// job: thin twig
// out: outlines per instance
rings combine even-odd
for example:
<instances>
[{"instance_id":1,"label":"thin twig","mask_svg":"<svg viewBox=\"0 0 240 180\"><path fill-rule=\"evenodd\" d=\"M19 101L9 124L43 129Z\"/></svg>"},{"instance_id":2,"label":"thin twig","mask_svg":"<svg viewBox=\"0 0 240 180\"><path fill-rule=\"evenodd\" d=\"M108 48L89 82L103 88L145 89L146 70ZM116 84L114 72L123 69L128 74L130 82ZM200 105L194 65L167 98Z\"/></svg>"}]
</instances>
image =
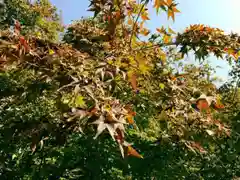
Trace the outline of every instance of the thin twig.
<instances>
[{"instance_id":1,"label":"thin twig","mask_svg":"<svg viewBox=\"0 0 240 180\"><path fill-rule=\"evenodd\" d=\"M140 16L140 15L144 8L147 3L147 1L143 4L142 4L141 8L134 23L133 26L133 28L130 38L129 46L131 47L132 39L135 27Z\"/></svg>"},{"instance_id":2,"label":"thin twig","mask_svg":"<svg viewBox=\"0 0 240 180\"><path fill-rule=\"evenodd\" d=\"M143 50L152 49L150 48L158 47L167 46L176 45L176 43L172 43L174 42L170 43L166 43L168 44L163 43L159 44L155 44L150 46L143 47L134 49L134 51Z\"/></svg>"},{"instance_id":3,"label":"thin twig","mask_svg":"<svg viewBox=\"0 0 240 180\"><path fill-rule=\"evenodd\" d=\"M67 87L75 86L77 84L81 82L82 81L77 81L76 83L75 81L71 83L63 86L61 87L57 90L58 92Z\"/></svg>"}]
</instances>

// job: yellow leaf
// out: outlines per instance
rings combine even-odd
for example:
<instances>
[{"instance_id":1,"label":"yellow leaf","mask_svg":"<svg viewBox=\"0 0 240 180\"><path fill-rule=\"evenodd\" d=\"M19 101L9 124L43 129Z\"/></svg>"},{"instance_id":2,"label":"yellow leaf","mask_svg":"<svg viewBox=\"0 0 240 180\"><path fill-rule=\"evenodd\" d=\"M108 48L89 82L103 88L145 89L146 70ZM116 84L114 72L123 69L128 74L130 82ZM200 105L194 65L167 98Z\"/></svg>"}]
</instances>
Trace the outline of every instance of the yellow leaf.
<instances>
[{"instance_id":1,"label":"yellow leaf","mask_svg":"<svg viewBox=\"0 0 240 180\"><path fill-rule=\"evenodd\" d=\"M49 49L49 55L53 55L55 52L51 49Z\"/></svg>"},{"instance_id":2,"label":"yellow leaf","mask_svg":"<svg viewBox=\"0 0 240 180\"><path fill-rule=\"evenodd\" d=\"M146 59L143 54L138 53L136 56L136 61L137 61L139 66L138 66L140 71L141 71L142 74L148 74L149 70L150 70L150 66L148 65L147 64Z\"/></svg>"},{"instance_id":3,"label":"yellow leaf","mask_svg":"<svg viewBox=\"0 0 240 180\"><path fill-rule=\"evenodd\" d=\"M171 34L176 34L169 26L168 28L168 32Z\"/></svg>"},{"instance_id":4,"label":"yellow leaf","mask_svg":"<svg viewBox=\"0 0 240 180\"><path fill-rule=\"evenodd\" d=\"M165 64L166 60L166 54L161 50L159 50L159 56L163 64Z\"/></svg>"},{"instance_id":5,"label":"yellow leaf","mask_svg":"<svg viewBox=\"0 0 240 180\"><path fill-rule=\"evenodd\" d=\"M160 83L159 86L162 90L163 89L165 88L165 85L162 83Z\"/></svg>"},{"instance_id":6,"label":"yellow leaf","mask_svg":"<svg viewBox=\"0 0 240 180\"><path fill-rule=\"evenodd\" d=\"M37 38L41 38L41 33L39 32L37 32L36 35Z\"/></svg>"},{"instance_id":7,"label":"yellow leaf","mask_svg":"<svg viewBox=\"0 0 240 180\"><path fill-rule=\"evenodd\" d=\"M113 60L108 60L108 64L112 65L113 64Z\"/></svg>"},{"instance_id":8,"label":"yellow leaf","mask_svg":"<svg viewBox=\"0 0 240 180\"><path fill-rule=\"evenodd\" d=\"M150 67L145 64L141 64L139 65L139 69L143 75L144 73L145 75L149 73L150 69Z\"/></svg>"},{"instance_id":9,"label":"yellow leaf","mask_svg":"<svg viewBox=\"0 0 240 180\"><path fill-rule=\"evenodd\" d=\"M131 79L132 75L134 74L134 71L133 70L129 70L127 73L128 78Z\"/></svg>"},{"instance_id":10,"label":"yellow leaf","mask_svg":"<svg viewBox=\"0 0 240 180\"><path fill-rule=\"evenodd\" d=\"M229 55L233 54L234 50L232 49L228 49L227 51Z\"/></svg>"},{"instance_id":11,"label":"yellow leaf","mask_svg":"<svg viewBox=\"0 0 240 180\"><path fill-rule=\"evenodd\" d=\"M129 63L133 66L135 66L137 63L135 59L133 58L135 57L130 57L132 56L128 57L129 61Z\"/></svg>"},{"instance_id":12,"label":"yellow leaf","mask_svg":"<svg viewBox=\"0 0 240 180\"><path fill-rule=\"evenodd\" d=\"M84 97L82 96L77 96L75 100L76 105L81 108L85 108L86 106L86 102L85 104Z\"/></svg>"},{"instance_id":13,"label":"yellow leaf","mask_svg":"<svg viewBox=\"0 0 240 180\"><path fill-rule=\"evenodd\" d=\"M104 110L109 111L111 110L111 106L108 104L106 104L106 107L105 105Z\"/></svg>"},{"instance_id":14,"label":"yellow leaf","mask_svg":"<svg viewBox=\"0 0 240 180\"><path fill-rule=\"evenodd\" d=\"M134 47L138 47L137 36L135 35L133 35L132 40L132 45L133 49Z\"/></svg>"}]
</instances>

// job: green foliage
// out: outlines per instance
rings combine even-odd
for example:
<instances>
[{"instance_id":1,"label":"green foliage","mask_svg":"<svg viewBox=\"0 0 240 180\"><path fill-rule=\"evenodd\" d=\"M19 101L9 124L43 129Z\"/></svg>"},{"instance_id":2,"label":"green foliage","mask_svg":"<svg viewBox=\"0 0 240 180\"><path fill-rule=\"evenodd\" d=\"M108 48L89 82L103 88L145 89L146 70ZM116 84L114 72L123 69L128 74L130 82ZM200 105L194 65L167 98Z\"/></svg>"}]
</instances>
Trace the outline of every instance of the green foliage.
<instances>
[{"instance_id":1,"label":"green foliage","mask_svg":"<svg viewBox=\"0 0 240 180\"><path fill-rule=\"evenodd\" d=\"M10 0L8 1L4 1L5 6L1 7L2 15L0 23L0 28L3 29L9 28L10 26L14 26L14 20L18 20L21 23L22 29L21 33L24 35L28 34L29 35L33 35L43 39L52 40L58 40L59 32L63 32L63 27L60 21L60 17L57 11L56 7L52 6L52 4L47 0L41 0L35 1L31 3L27 0L17 1L19 0Z\"/></svg>"}]
</instances>

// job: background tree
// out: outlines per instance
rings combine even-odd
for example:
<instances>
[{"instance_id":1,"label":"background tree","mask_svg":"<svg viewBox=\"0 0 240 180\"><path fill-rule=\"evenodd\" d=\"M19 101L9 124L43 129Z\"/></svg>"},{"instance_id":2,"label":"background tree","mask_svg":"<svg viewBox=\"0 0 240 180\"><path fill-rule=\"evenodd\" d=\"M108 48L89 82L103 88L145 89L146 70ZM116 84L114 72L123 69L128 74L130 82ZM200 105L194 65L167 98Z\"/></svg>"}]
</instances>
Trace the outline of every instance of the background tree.
<instances>
[{"instance_id":1,"label":"background tree","mask_svg":"<svg viewBox=\"0 0 240 180\"><path fill-rule=\"evenodd\" d=\"M63 25L61 24L61 20L56 8L47 0L38 0L31 3L30 1L26 0L21 1L15 0L10 0L8 1L4 1L4 3L1 7L1 13L2 11L0 26L1 29L6 29L10 27L10 26L14 26L16 20L20 22L22 29L22 34L31 34L43 39L53 40L57 40L59 36L59 32L63 31Z\"/></svg>"}]
</instances>

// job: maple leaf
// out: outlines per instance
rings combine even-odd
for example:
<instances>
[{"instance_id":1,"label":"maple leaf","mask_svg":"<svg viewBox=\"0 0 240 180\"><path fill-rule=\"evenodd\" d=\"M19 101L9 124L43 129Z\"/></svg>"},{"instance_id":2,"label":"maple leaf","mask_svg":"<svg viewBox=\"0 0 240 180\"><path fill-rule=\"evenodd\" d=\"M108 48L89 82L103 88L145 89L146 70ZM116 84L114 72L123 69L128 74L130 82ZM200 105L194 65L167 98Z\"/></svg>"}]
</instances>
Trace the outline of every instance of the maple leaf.
<instances>
[{"instance_id":1,"label":"maple leaf","mask_svg":"<svg viewBox=\"0 0 240 180\"><path fill-rule=\"evenodd\" d=\"M129 124L134 124L134 120L132 115L130 114L128 115L127 116L127 120Z\"/></svg>"},{"instance_id":2,"label":"maple leaf","mask_svg":"<svg viewBox=\"0 0 240 180\"><path fill-rule=\"evenodd\" d=\"M143 21L150 20L150 18L148 16L147 12L143 12L145 13L142 13L141 17Z\"/></svg>"},{"instance_id":3,"label":"maple leaf","mask_svg":"<svg viewBox=\"0 0 240 180\"><path fill-rule=\"evenodd\" d=\"M150 32L148 29L145 28L139 32L145 36L147 36Z\"/></svg>"},{"instance_id":4,"label":"maple leaf","mask_svg":"<svg viewBox=\"0 0 240 180\"><path fill-rule=\"evenodd\" d=\"M40 39L42 35L41 32L37 32L36 35L36 37Z\"/></svg>"},{"instance_id":5,"label":"maple leaf","mask_svg":"<svg viewBox=\"0 0 240 180\"><path fill-rule=\"evenodd\" d=\"M49 49L49 55L53 55L55 52L51 49Z\"/></svg>"},{"instance_id":6,"label":"maple leaf","mask_svg":"<svg viewBox=\"0 0 240 180\"><path fill-rule=\"evenodd\" d=\"M127 23L130 25L134 24L133 23L133 20L132 19L128 19Z\"/></svg>"},{"instance_id":7,"label":"maple leaf","mask_svg":"<svg viewBox=\"0 0 240 180\"><path fill-rule=\"evenodd\" d=\"M78 106L83 108L86 107L86 102L85 104L84 97L82 96L77 96L75 100L75 102Z\"/></svg>"},{"instance_id":8,"label":"maple leaf","mask_svg":"<svg viewBox=\"0 0 240 180\"><path fill-rule=\"evenodd\" d=\"M204 30L204 26L205 25L201 24L197 26L199 27L197 28L199 31L203 31Z\"/></svg>"},{"instance_id":9,"label":"maple leaf","mask_svg":"<svg viewBox=\"0 0 240 180\"><path fill-rule=\"evenodd\" d=\"M199 111L208 110L214 99L214 97L210 96L205 96L207 95L203 94L196 100L191 101L195 103L193 105L192 103L192 107L196 110Z\"/></svg>"},{"instance_id":10,"label":"maple leaf","mask_svg":"<svg viewBox=\"0 0 240 180\"><path fill-rule=\"evenodd\" d=\"M158 13L159 12L159 8L164 6L168 4L164 1L166 0L155 0L154 4L154 8L156 8L156 12Z\"/></svg>"},{"instance_id":11,"label":"maple leaf","mask_svg":"<svg viewBox=\"0 0 240 180\"><path fill-rule=\"evenodd\" d=\"M131 84L132 87L135 92L137 91L137 77L135 72L130 72L129 71L128 76L130 80Z\"/></svg>"},{"instance_id":12,"label":"maple leaf","mask_svg":"<svg viewBox=\"0 0 240 180\"><path fill-rule=\"evenodd\" d=\"M128 156L132 156L143 159L143 156L138 153L133 147L129 146L126 148L128 148L127 153Z\"/></svg>"},{"instance_id":13,"label":"maple leaf","mask_svg":"<svg viewBox=\"0 0 240 180\"><path fill-rule=\"evenodd\" d=\"M171 41L171 37L170 36L165 34L163 37L163 42L167 44L168 43Z\"/></svg>"},{"instance_id":14,"label":"maple leaf","mask_svg":"<svg viewBox=\"0 0 240 180\"><path fill-rule=\"evenodd\" d=\"M168 32L171 34L176 34L169 26L168 28Z\"/></svg>"},{"instance_id":15,"label":"maple leaf","mask_svg":"<svg viewBox=\"0 0 240 180\"><path fill-rule=\"evenodd\" d=\"M168 8L168 19L171 17L174 22L175 20L175 13L180 13L180 12L176 7L176 5L170 5L172 6Z\"/></svg>"},{"instance_id":16,"label":"maple leaf","mask_svg":"<svg viewBox=\"0 0 240 180\"><path fill-rule=\"evenodd\" d=\"M91 124L96 124L98 125L97 130L97 132L95 136L94 135L94 139L98 139L97 138L106 128L109 132L109 133L113 139L114 140L115 140L114 135L114 131L115 131L112 125L107 123L105 123L105 119L103 115L102 115L99 117L100 118Z\"/></svg>"},{"instance_id":17,"label":"maple leaf","mask_svg":"<svg viewBox=\"0 0 240 180\"><path fill-rule=\"evenodd\" d=\"M173 2L171 1L173 0L167 0L167 5L170 6L171 6Z\"/></svg>"},{"instance_id":18,"label":"maple leaf","mask_svg":"<svg viewBox=\"0 0 240 180\"><path fill-rule=\"evenodd\" d=\"M163 26L160 28L156 28L157 31L162 34L166 34L166 31L164 27Z\"/></svg>"},{"instance_id":19,"label":"maple leaf","mask_svg":"<svg viewBox=\"0 0 240 180\"><path fill-rule=\"evenodd\" d=\"M170 17L174 20L172 21L175 21L175 17L174 12L170 9L168 9L168 20Z\"/></svg>"}]
</instances>

